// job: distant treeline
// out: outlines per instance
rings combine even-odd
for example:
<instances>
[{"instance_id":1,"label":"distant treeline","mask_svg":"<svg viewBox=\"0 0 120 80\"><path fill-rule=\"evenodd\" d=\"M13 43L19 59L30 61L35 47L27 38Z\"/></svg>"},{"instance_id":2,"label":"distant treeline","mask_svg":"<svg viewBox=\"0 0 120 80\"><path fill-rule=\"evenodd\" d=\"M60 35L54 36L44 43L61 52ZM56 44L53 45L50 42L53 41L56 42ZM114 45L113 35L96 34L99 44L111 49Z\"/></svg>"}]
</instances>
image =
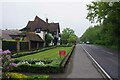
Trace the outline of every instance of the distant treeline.
<instances>
[{"instance_id":1,"label":"distant treeline","mask_svg":"<svg viewBox=\"0 0 120 80\"><path fill-rule=\"evenodd\" d=\"M87 17L88 20L92 22L98 22L101 24L96 25L92 27L92 26L88 28L85 32L81 37L80 39L82 42L86 42L88 41L92 44L97 44L102 45L116 49L119 49L120 51L120 45L119 47L120 39L120 2L92 2L92 4L87 5L88 9L87 10L89 11Z\"/></svg>"}]
</instances>

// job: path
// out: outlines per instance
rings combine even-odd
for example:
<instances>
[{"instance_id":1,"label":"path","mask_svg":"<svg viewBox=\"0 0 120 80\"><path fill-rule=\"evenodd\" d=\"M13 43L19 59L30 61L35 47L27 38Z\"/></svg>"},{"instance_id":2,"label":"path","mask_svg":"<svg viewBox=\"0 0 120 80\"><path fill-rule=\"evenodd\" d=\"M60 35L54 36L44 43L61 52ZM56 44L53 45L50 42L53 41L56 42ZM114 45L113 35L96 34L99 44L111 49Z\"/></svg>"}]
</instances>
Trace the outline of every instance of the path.
<instances>
[{"instance_id":1,"label":"path","mask_svg":"<svg viewBox=\"0 0 120 80\"><path fill-rule=\"evenodd\" d=\"M91 62L87 56L87 55L79 44L77 44L72 56L69 63L68 63L65 73L61 74L51 75L52 78L102 78L102 77L95 67L93 66Z\"/></svg>"}]
</instances>

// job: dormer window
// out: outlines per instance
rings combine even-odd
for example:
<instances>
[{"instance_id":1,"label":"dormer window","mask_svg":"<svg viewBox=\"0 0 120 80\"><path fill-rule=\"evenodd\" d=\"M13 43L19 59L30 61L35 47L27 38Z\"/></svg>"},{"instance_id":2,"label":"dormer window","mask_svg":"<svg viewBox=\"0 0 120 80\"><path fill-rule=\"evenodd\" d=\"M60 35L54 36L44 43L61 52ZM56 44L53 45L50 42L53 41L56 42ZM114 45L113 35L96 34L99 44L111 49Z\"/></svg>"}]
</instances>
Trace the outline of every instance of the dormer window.
<instances>
[{"instance_id":1,"label":"dormer window","mask_svg":"<svg viewBox=\"0 0 120 80\"><path fill-rule=\"evenodd\" d=\"M34 31L37 33L41 33L41 29L39 28L38 28Z\"/></svg>"}]
</instances>

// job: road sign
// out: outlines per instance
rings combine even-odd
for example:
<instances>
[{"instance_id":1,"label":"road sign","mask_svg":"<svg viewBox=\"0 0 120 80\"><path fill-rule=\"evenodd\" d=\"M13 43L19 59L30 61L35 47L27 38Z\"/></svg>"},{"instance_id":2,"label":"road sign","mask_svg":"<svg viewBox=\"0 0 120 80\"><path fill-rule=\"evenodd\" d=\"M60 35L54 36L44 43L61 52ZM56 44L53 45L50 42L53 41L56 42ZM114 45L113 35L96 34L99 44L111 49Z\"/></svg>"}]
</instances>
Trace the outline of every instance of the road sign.
<instances>
[{"instance_id":1,"label":"road sign","mask_svg":"<svg viewBox=\"0 0 120 80\"><path fill-rule=\"evenodd\" d=\"M59 50L59 56L61 57L62 56L66 56L66 51L64 50Z\"/></svg>"}]
</instances>

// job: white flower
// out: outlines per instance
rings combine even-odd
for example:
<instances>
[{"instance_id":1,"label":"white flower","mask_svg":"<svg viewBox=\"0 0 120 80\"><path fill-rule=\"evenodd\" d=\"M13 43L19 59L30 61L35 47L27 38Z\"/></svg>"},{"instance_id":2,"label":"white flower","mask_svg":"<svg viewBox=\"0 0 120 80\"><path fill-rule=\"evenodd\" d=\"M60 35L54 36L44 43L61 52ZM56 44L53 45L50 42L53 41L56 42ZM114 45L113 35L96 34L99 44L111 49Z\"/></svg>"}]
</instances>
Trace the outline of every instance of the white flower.
<instances>
[{"instance_id":1,"label":"white flower","mask_svg":"<svg viewBox=\"0 0 120 80\"><path fill-rule=\"evenodd\" d=\"M30 65L32 64L28 63L28 61L21 61L23 62L19 62L18 65L25 64Z\"/></svg>"},{"instance_id":2,"label":"white flower","mask_svg":"<svg viewBox=\"0 0 120 80\"><path fill-rule=\"evenodd\" d=\"M39 61L41 62L37 62L34 64L39 65L45 65L44 62Z\"/></svg>"}]
</instances>

